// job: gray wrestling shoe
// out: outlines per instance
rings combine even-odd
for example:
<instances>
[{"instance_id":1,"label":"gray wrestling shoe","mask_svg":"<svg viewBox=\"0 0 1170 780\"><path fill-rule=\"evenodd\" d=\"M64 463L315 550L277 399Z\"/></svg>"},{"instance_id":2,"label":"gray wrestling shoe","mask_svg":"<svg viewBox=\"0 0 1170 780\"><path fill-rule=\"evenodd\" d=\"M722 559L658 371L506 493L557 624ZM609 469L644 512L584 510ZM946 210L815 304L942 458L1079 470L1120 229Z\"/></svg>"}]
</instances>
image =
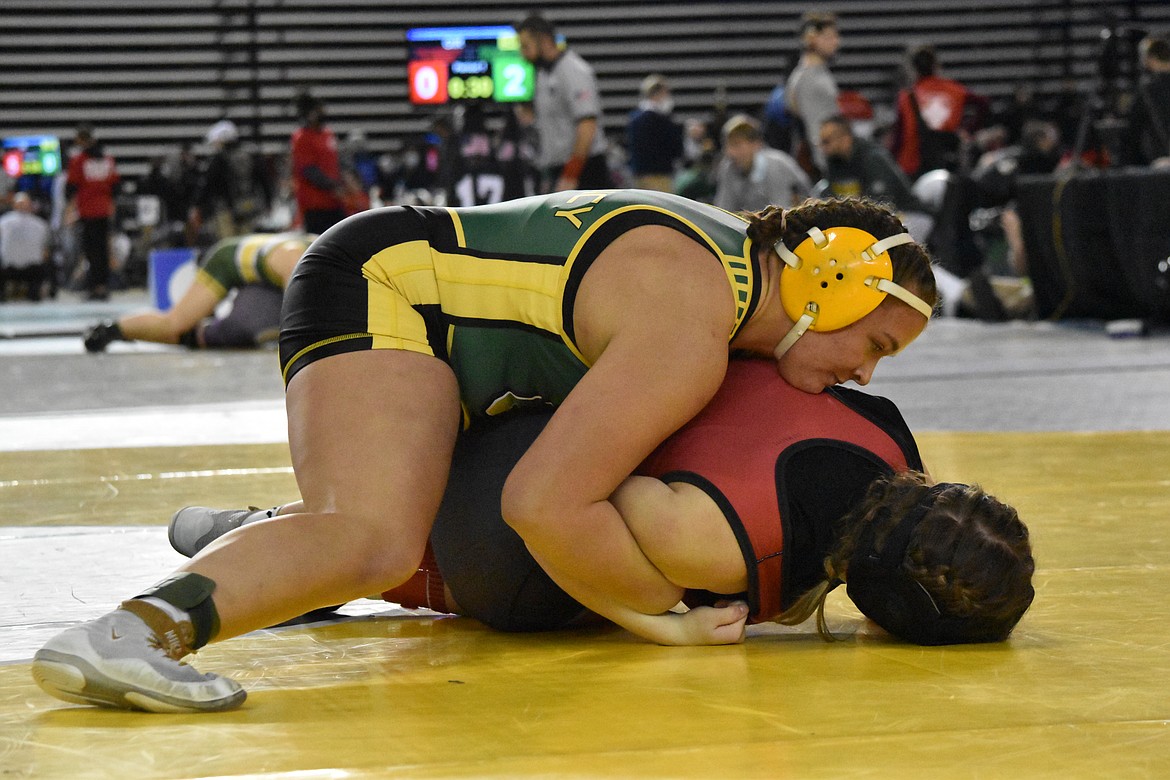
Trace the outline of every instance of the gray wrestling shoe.
<instances>
[{"instance_id":1,"label":"gray wrestling shoe","mask_svg":"<svg viewBox=\"0 0 1170 780\"><path fill-rule=\"evenodd\" d=\"M230 679L212 674L203 674L180 660L189 653L194 630L189 620L175 621L163 610L147 602L135 599L123 603L121 607L99 618L56 635L35 654L32 669L33 678L44 691L64 701L108 707L170 713L209 712L236 708L246 699L246 691Z\"/></svg>"},{"instance_id":2,"label":"gray wrestling shoe","mask_svg":"<svg viewBox=\"0 0 1170 780\"><path fill-rule=\"evenodd\" d=\"M263 510L253 507L243 510L224 510L195 506L179 509L171 519L168 532L168 537L172 547L180 553L191 558L216 539L245 524L274 517L279 507Z\"/></svg>"}]
</instances>

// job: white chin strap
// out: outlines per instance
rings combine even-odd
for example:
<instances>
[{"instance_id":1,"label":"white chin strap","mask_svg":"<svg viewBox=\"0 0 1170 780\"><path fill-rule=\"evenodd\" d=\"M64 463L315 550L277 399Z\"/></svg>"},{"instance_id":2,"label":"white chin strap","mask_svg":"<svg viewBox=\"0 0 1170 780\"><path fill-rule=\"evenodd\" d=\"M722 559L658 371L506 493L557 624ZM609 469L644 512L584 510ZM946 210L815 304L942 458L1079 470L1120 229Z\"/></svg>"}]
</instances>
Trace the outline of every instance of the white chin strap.
<instances>
[{"instance_id":1,"label":"white chin strap","mask_svg":"<svg viewBox=\"0 0 1170 780\"><path fill-rule=\"evenodd\" d=\"M774 350L774 356L778 360L798 341L815 321L816 317L816 305L810 302L810 304Z\"/></svg>"}]
</instances>

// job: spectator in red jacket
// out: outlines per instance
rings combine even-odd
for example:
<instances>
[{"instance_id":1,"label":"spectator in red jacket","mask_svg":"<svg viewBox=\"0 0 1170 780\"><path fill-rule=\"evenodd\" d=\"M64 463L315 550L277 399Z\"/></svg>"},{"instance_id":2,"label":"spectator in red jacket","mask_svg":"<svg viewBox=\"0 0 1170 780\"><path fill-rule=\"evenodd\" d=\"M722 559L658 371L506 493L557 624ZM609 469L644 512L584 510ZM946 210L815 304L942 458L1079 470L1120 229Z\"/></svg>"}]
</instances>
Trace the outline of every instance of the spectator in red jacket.
<instances>
[{"instance_id":1,"label":"spectator in red jacket","mask_svg":"<svg viewBox=\"0 0 1170 780\"><path fill-rule=\"evenodd\" d=\"M954 171L959 170L964 139L981 125L989 107L988 99L972 92L961 83L938 75L938 58L933 46L923 45L910 50L909 61L915 80L911 87L900 91L897 98L897 114L891 137L891 151L902 170L913 179L930 170L943 169Z\"/></svg>"},{"instance_id":2,"label":"spectator in red jacket","mask_svg":"<svg viewBox=\"0 0 1170 780\"><path fill-rule=\"evenodd\" d=\"M87 125L78 126L75 139L78 150L68 164L66 180L67 193L76 208L82 231L81 241L82 251L88 262L86 286L88 300L107 300L109 295L110 258L109 253L110 222L114 212L113 192L119 180L114 158L105 153L94 137L92 128Z\"/></svg>"},{"instance_id":3,"label":"spectator in red jacket","mask_svg":"<svg viewBox=\"0 0 1170 780\"><path fill-rule=\"evenodd\" d=\"M304 231L314 234L321 233L346 216L343 201L344 189L341 174L337 140L332 130L324 125L325 111L322 103L303 93L298 99L297 110L303 124L291 136L291 164L296 202L302 216Z\"/></svg>"}]
</instances>

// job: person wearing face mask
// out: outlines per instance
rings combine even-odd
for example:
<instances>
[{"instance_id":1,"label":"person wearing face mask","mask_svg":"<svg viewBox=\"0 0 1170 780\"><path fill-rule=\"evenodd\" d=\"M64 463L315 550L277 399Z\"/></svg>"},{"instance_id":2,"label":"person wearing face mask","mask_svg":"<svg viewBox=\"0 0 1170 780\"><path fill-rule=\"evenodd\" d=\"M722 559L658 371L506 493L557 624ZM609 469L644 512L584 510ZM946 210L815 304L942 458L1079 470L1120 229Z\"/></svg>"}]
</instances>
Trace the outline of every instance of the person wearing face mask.
<instances>
[{"instance_id":1,"label":"person wearing face mask","mask_svg":"<svg viewBox=\"0 0 1170 780\"><path fill-rule=\"evenodd\" d=\"M39 651L33 670L42 687L68 700L165 711L215 711L239 706L247 694L229 678L201 674L180 660L198 648L320 608L392 589L415 574L440 505L459 432L526 409L555 409L547 424L508 474L501 495L502 516L558 585L583 605L646 639L663 644L714 644L729 641L722 628L745 619L745 606L715 608L687 617L668 612L677 591L639 550L610 497L660 443L702 410L722 384L732 352L766 356L794 390L815 395L849 380L865 386L881 359L898 353L922 333L938 300L930 259L890 210L865 199L814 201L739 215L673 195L639 190L569 191L470 208L388 207L356 214L319 237L300 259L285 292L280 342L291 458L301 496L299 512L244 526L196 555L172 576L141 592L107 615L58 634ZM616 581L604 575L619 568L628 574Z\"/></svg>"},{"instance_id":2,"label":"person wearing face mask","mask_svg":"<svg viewBox=\"0 0 1170 780\"><path fill-rule=\"evenodd\" d=\"M811 184L807 175L790 155L765 145L759 122L743 114L732 117L722 128L723 156L716 173L715 205L730 211L749 211L761 209L771 204L795 205L809 196Z\"/></svg>"},{"instance_id":3,"label":"person wearing face mask","mask_svg":"<svg viewBox=\"0 0 1170 780\"><path fill-rule=\"evenodd\" d=\"M627 128L627 142L630 166L636 188L672 192L675 166L682 159L684 150L682 125L672 118L673 105L669 85L663 75L653 74L644 79L641 86L642 99L637 109L631 112Z\"/></svg>"},{"instance_id":4,"label":"person wearing face mask","mask_svg":"<svg viewBox=\"0 0 1170 780\"><path fill-rule=\"evenodd\" d=\"M607 145L602 128L602 115L599 91L592 67L573 50L559 47L554 26L540 14L531 14L516 26L522 56L537 68L534 99L535 125L539 139L538 162L544 181L543 192L577 189L604 189L612 186L606 155Z\"/></svg>"}]
</instances>

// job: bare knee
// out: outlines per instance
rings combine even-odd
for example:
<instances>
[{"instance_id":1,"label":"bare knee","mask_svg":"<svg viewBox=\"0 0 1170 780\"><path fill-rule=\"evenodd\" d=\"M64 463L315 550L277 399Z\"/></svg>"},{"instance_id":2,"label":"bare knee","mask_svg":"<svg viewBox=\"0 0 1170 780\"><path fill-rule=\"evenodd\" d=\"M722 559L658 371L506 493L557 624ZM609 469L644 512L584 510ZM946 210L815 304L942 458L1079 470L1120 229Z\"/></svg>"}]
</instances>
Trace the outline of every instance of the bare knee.
<instances>
[{"instance_id":1,"label":"bare knee","mask_svg":"<svg viewBox=\"0 0 1170 780\"><path fill-rule=\"evenodd\" d=\"M416 573L424 554L424 544L397 534L388 533L383 529L363 536L360 559L353 561L353 572L363 591L373 593L394 587L404 582Z\"/></svg>"},{"instance_id":2,"label":"bare knee","mask_svg":"<svg viewBox=\"0 0 1170 780\"><path fill-rule=\"evenodd\" d=\"M364 595L391 588L405 581L415 574L424 554L428 534L425 529L398 526L388 521L386 516L374 512L314 507L303 504L294 508L302 511L282 513L276 522L286 523L285 528L295 535L300 543L312 545L308 552L318 561L318 565L346 583L345 588ZM299 530L294 527L299 523L305 523Z\"/></svg>"}]
</instances>

